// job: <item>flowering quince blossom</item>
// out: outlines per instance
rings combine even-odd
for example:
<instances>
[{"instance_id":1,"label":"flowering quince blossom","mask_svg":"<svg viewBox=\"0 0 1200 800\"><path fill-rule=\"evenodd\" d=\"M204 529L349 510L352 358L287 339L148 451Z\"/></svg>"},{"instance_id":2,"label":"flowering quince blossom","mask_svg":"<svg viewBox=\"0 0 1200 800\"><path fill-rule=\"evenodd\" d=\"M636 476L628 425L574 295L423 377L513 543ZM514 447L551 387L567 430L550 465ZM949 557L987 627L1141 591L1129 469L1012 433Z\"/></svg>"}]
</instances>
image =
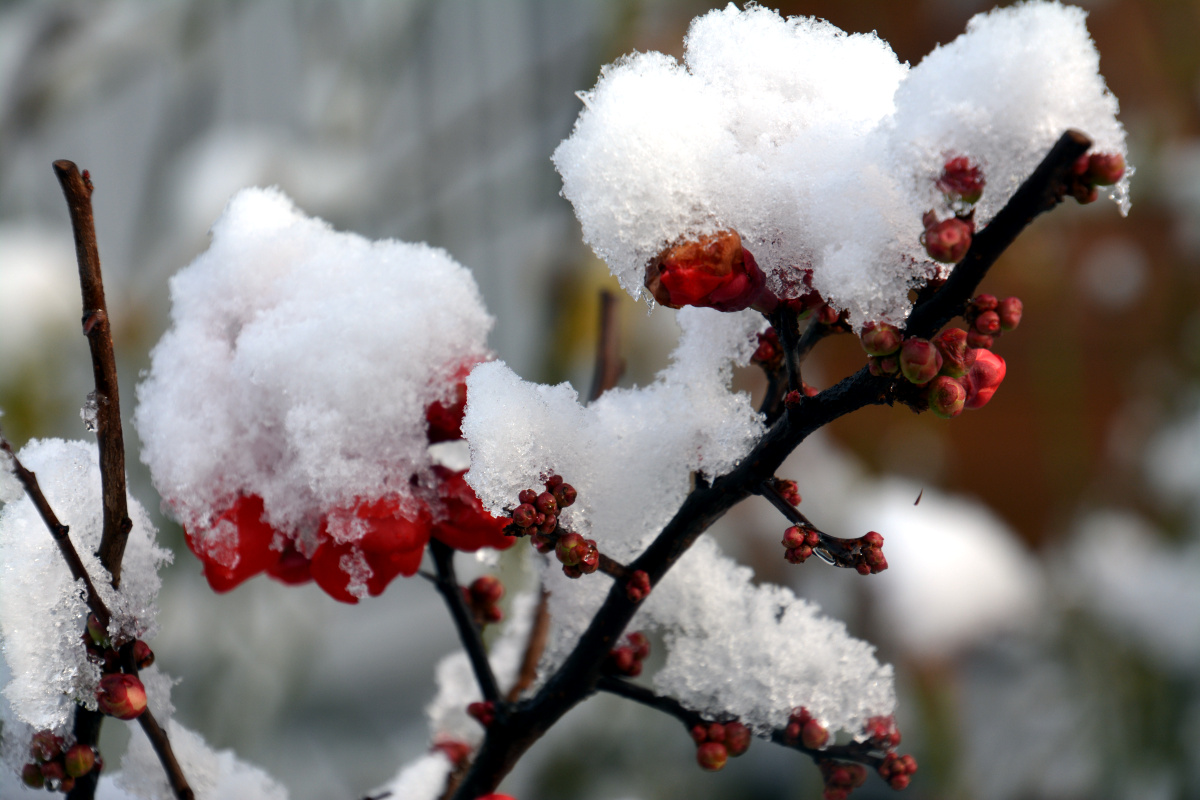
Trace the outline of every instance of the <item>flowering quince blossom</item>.
<instances>
[{"instance_id":1,"label":"flowering quince blossom","mask_svg":"<svg viewBox=\"0 0 1200 800\"><path fill-rule=\"evenodd\" d=\"M470 274L440 249L391 241L371 242L304 216L277 190L248 190L236 196L213 228L211 248L172 280L173 326L153 352L149 376L139 388L138 430L145 444L142 454L169 511L177 516L213 590L227 591L261 572L290 585L313 580L332 597L345 602L380 593L397 575L414 575L431 537L460 550L508 547L513 541L501 533L504 522L486 513L458 472L437 463L429 445L457 439L466 400L464 378L473 365L489 357L484 341L491 324Z\"/></svg>"}]
</instances>

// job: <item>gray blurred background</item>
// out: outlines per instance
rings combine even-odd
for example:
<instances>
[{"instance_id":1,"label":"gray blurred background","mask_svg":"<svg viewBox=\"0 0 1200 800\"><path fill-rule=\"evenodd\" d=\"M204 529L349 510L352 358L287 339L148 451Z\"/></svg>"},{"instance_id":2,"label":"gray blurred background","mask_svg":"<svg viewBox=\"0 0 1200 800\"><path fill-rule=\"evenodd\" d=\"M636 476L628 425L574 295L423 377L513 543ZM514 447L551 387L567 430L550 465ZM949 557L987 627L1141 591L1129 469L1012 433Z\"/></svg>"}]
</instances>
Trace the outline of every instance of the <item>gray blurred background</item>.
<instances>
[{"instance_id":1,"label":"gray blurred background","mask_svg":"<svg viewBox=\"0 0 1200 800\"><path fill-rule=\"evenodd\" d=\"M90 170L127 419L133 410L136 379L167 322L167 279L206 247L206 231L233 192L247 185L279 185L308 213L368 236L430 241L473 269L497 323L491 347L526 378L588 386L597 289L616 285L587 250L548 157L581 108L574 92L592 87L601 65L634 48L680 54L687 21L711 6L692 0L551 1L194 2L0 2L0 399L6 435L18 446L31 437L87 438L78 413L90 384L69 226L50 162L65 157ZM822 468L835 460L868 477L891 474L984 499L1039 561L1048 622L1017 637L982 636L950 657L923 655L877 629L870 596L817 563L785 572L778 556L778 520L746 512L725 522L726 544L767 579L788 582L840 613L899 667L905 742L923 764L910 798L1200 797L1200 602L1195 598L1200 480L1200 294L1196 271L1200 245L1200 6L1193 2L1087 2L1108 83L1120 99L1137 171L1132 217L1122 222L1111 207L1065 207L1033 227L989 279L988 290L1025 299L1026 321L1002 342L1010 377L987 411L948 424L894 409L871 409L833 426ZM360 797L429 746L422 708L433 695L432 666L456 645L448 618L427 584L401 580L359 607L340 606L311 586L293 589L259 578L222 597L209 591L176 526L160 518L162 540L177 553L162 596L162 632L154 644L163 669L182 680L174 692L180 721L284 781L298 800ZM817 772L804 758L761 744L717 776L696 769L691 742L673 721L603 698L570 715L504 786L521 799L819 796ZM913 64L938 41L949 41L984 4L962 0L801 0L783 11L821 16L851 32L876 30ZM673 343L674 324L621 296L628 384L650 381ZM853 342L832 342L815 367L829 381L858 368L862 355ZM136 457L130 459L135 492L152 511L159 503ZM1169 567L1179 592L1150 596ZM823 502L832 507L857 501L831 485ZM119 725L107 725L107 751L121 748ZM1114 565L1106 572L1083 558L1098 551ZM858 796L890 795L874 780ZM1095 539L1103 526L1120 531L1117 540ZM739 385L761 390L750 373Z\"/></svg>"}]
</instances>

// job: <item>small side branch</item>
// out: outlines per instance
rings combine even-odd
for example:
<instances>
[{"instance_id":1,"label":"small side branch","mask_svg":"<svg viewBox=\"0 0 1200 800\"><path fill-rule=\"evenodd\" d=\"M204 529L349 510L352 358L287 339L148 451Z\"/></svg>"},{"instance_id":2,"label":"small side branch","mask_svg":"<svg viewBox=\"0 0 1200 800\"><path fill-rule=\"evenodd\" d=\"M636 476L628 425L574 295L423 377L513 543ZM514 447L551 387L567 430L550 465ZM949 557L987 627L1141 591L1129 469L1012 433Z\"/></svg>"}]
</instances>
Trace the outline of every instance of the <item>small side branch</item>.
<instances>
[{"instance_id":1,"label":"small side branch","mask_svg":"<svg viewBox=\"0 0 1200 800\"><path fill-rule=\"evenodd\" d=\"M775 486L772 478L760 484L758 493L770 502L786 518L793 524L805 530L813 530L821 541L814 549L814 553L828 564L845 568L855 568L858 562L858 557L862 550L862 538L850 539L832 536L818 528L801 512L781 495Z\"/></svg>"},{"instance_id":2,"label":"small side branch","mask_svg":"<svg viewBox=\"0 0 1200 800\"><path fill-rule=\"evenodd\" d=\"M44 495L34 473L25 468L17 457L8 441L0 434L0 449L12 459L14 473L23 486L63 556L74 580L83 580L86 590L86 601L89 608L98 619L102 627L107 628L111 617L111 613L99 595L94 584L69 536L69 528L60 521Z\"/></svg>"},{"instance_id":3,"label":"small side branch","mask_svg":"<svg viewBox=\"0 0 1200 800\"><path fill-rule=\"evenodd\" d=\"M548 640L550 625L549 601L550 593L542 588L534 620L516 681L509 691L506 699L510 702L516 702L524 691L535 683L537 676L537 667Z\"/></svg>"},{"instance_id":4,"label":"small side branch","mask_svg":"<svg viewBox=\"0 0 1200 800\"><path fill-rule=\"evenodd\" d=\"M125 460L116 364L106 303L91 202L92 183L70 160L59 160L52 164L67 203L74 236L80 279L83 313L82 325L89 342L94 375L96 410L96 433L99 447L103 500L103 529L99 553L101 563L110 573L114 588L120 584L122 559L128 534L132 526L127 510Z\"/></svg>"},{"instance_id":5,"label":"small side branch","mask_svg":"<svg viewBox=\"0 0 1200 800\"><path fill-rule=\"evenodd\" d=\"M173 792L178 800L194 800L194 794L188 783L174 754L165 731L147 707L137 719L164 768Z\"/></svg>"},{"instance_id":6,"label":"small side branch","mask_svg":"<svg viewBox=\"0 0 1200 800\"><path fill-rule=\"evenodd\" d=\"M450 611L464 647L467 653L485 701L496 703L501 702L501 695L482 640L481 634L465 601L462 589L457 580L453 563L454 549L434 538L429 545L437 575L435 585Z\"/></svg>"},{"instance_id":7,"label":"small side branch","mask_svg":"<svg viewBox=\"0 0 1200 800\"><path fill-rule=\"evenodd\" d=\"M600 293L600 308L599 333L592 385L589 395L589 402L597 399L606 391L616 385L624 371L625 364L619 353L619 332L617 322L617 304L615 294L603 289Z\"/></svg>"},{"instance_id":8,"label":"small side branch","mask_svg":"<svg viewBox=\"0 0 1200 800\"><path fill-rule=\"evenodd\" d=\"M779 311L772 315L772 323L778 335L784 355L784 361L788 382L788 391L801 391L803 383L801 372L801 364L805 355L800 350L800 341L799 322L795 313L781 305ZM809 330L816 324L815 319L809 326Z\"/></svg>"}]
</instances>

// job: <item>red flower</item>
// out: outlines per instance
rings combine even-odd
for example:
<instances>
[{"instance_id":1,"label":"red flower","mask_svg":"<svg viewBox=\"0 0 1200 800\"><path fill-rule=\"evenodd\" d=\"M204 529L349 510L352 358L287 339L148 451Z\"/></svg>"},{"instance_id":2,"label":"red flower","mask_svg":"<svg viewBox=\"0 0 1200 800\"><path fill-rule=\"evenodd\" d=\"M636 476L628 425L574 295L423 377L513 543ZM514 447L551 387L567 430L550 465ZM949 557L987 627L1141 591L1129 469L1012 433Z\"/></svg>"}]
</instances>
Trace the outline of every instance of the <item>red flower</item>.
<instances>
[{"instance_id":1,"label":"red flower","mask_svg":"<svg viewBox=\"0 0 1200 800\"><path fill-rule=\"evenodd\" d=\"M200 539L185 528L185 536L189 549L202 560L205 577L213 590L219 593L230 591L244 581L262 572L279 560L280 553L270 548L275 535L275 530L263 520L264 508L262 499L256 495L243 495L236 500L234 505L220 514L205 537Z\"/></svg>"},{"instance_id":2,"label":"red flower","mask_svg":"<svg viewBox=\"0 0 1200 800\"><path fill-rule=\"evenodd\" d=\"M675 309L687 305L713 308L720 311L739 311L753 306L769 313L779 301L765 287L765 277L751 253L743 247L738 232L726 230L669 248L657 256L646 268L644 283L658 303Z\"/></svg>"},{"instance_id":3,"label":"red flower","mask_svg":"<svg viewBox=\"0 0 1200 800\"><path fill-rule=\"evenodd\" d=\"M312 556L311 573L317 584L333 598L346 603L357 603L359 598L348 590L353 583L363 584L371 596L378 596L397 575L411 576L418 570L431 532L431 514L423 505L412 516L404 511L394 495L369 502L359 502L351 512L339 511L331 515L334 526L365 527L365 534L353 541L337 542L330 532L330 518L324 520L318 535L322 542Z\"/></svg>"},{"instance_id":4,"label":"red flower","mask_svg":"<svg viewBox=\"0 0 1200 800\"><path fill-rule=\"evenodd\" d=\"M439 479L438 494L442 504L442 513L432 529L432 536L458 550L474 552L482 547L489 547L499 550L507 549L515 542L515 538L505 535L502 531L510 521L509 517L497 518L487 513L471 488L464 479L465 471L455 472L440 466L435 466L434 471Z\"/></svg>"}]
</instances>

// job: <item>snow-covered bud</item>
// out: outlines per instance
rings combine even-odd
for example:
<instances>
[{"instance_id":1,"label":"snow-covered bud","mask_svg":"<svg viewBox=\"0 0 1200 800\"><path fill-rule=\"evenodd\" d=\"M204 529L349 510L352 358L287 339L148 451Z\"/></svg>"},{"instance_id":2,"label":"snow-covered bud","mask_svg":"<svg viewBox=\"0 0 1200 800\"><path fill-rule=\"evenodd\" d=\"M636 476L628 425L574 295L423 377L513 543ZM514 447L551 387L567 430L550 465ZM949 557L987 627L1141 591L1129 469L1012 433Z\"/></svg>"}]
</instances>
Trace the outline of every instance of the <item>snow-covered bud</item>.
<instances>
[{"instance_id":1,"label":"snow-covered bud","mask_svg":"<svg viewBox=\"0 0 1200 800\"><path fill-rule=\"evenodd\" d=\"M144 686L138 677L128 674L117 673L105 675L101 678L96 693L99 709L103 713L124 720L136 719L146 708L147 700Z\"/></svg>"},{"instance_id":2,"label":"snow-covered bud","mask_svg":"<svg viewBox=\"0 0 1200 800\"><path fill-rule=\"evenodd\" d=\"M778 301L766 288L764 275L750 252L743 247L739 234L731 229L668 248L653 259L646 269L644 284L658 303L677 309L687 305L713 308L720 311L739 311L754 306L766 311L773 310Z\"/></svg>"},{"instance_id":3,"label":"snow-covered bud","mask_svg":"<svg viewBox=\"0 0 1200 800\"><path fill-rule=\"evenodd\" d=\"M564 483L564 479L558 474L551 474L544 480L544 485L547 491L553 492L555 488L556 488Z\"/></svg>"},{"instance_id":4,"label":"snow-covered bud","mask_svg":"<svg viewBox=\"0 0 1200 800\"><path fill-rule=\"evenodd\" d=\"M1093 153L1088 156L1087 169L1087 177L1093 184L1104 186L1115 184L1123 177L1125 170L1124 158L1119 154Z\"/></svg>"},{"instance_id":5,"label":"snow-covered bud","mask_svg":"<svg viewBox=\"0 0 1200 800\"><path fill-rule=\"evenodd\" d=\"M993 310L981 313L975 320L973 324L973 328L980 333L991 336L998 334L1001 330L1001 323L1000 318L997 312Z\"/></svg>"},{"instance_id":6,"label":"snow-covered bud","mask_svg":"<svg viewBox=\"0 0 1200 800\"><path fill-rule=\"evenodd\" d=\"M940 375L930 382L926 391L926 398L930 408L937 416L948 419L960 415L963 411L967 393L965 388L959 380L945 375Z\"/></svg>"},{"instance_id":7,"label":"snow-covered bud","mask_svg":"<svg viewBox=\"0 0 1200 800\"><path fill-rule=\"evenodd\" d=\"M936 183L937 188L946 195L956 197L964 203L973 204L979 200L985 185L985 180L979 167L972 164L967 157L958 157L949 160L945 163L943 171Z\"/></svg>"},{"instance_id":8,"label":"snow-covered bud","mask_svg":"<svg viewBox=\"0 0 1200 800\"><path fill-rule=\"evenodd\" d=\"M869 322L864 327L860 336L863 348L870 356L886 356L896 352L901 347L902 339L899 329L892 325L885 323Z\"/></svg>"},{"instance_id":9,"label":"snow-covered bud","mask_svg":"<svg viewBox=\"0 0 1200 800\"><path fill-rule=\"evenodd\" d=\"M1014 330L1019 324L1022 316L1023 308L1023 304L1021 300L1014 296L1006 298L999 303L997 310L1000 322L1001 330L1006 332Z\"/></svg>"},{"instance_id":10,"label":"snow-covered bud","mask_svg":"<svg viewBox=\"0 0 1200 800\"><path fill-rule=\"evenodd\" d=\"M927 225L922 240L927 253L934 260L945 263L956 263L962 260L970 247L972 239L972 228L970 224L956 217L953 217Z\"/></svg>"},{"instance_id":11,"label":"snow-covered bud","mask_svg":"<svg viewBox=\"0 0 1200 800\"><path fill-rule=\"evenodd\" d=\"M965 408L974 409L981 408L987 404L1004 379L1006 372L1006 364L1003 358L985 349L974 350L974 360L967 375L961 380L966 390Z\"/></svg>"},{"instance_id":12,"label":"snow-covered bud","mask_svg":"<svg viewBox=\"0 0 1200 800\"><path fill-rule=\"evenodd\" d=\"M96 760L96 753L94 748L88 745L77 743L68 750L64 758L64 766L66 774L73 778L78 778L90 772L95 764Z\"/></svg>"},{"instance_id":13,"label":"snow-covered bud","mask_svg":"<svg viewBox=\"0 0 1200 800\"><path fill-rule=\"evenodd\" d=\"M626 584L626 593L629 600L635 603L639 603L648 596L651 590L651 582L647 573L642 570L636 570L630 576Z\"/></svg>"},{"instance_id":14,"label":"snow-covered bud","mask_svg":"<svg viewBox=\"0 0 1200 800\"><path fill-rule=\"evenodd\" d=\"M697 749L697 763L704 769L708 771L718 771L726 765L728 757L727 747L722 743L708 741L699 745Z\"/></svg>"},{"instance_id":15,"label":"snow-covered bud","mask_svg":"<svg viewBox=\"0 0 1200 800\"><path fill-rule=\"evenodd\" d=\"M467 714L473 718L486 728L491 726L495 719L495 705L493 701L471 702L467 707Z\"/></svg>"},{"instance_id":16,"label":"snow-covered bud","mask_svg":"<svg viewBox=\"0 0 1200 800\"><path fill-rule=\"evenodd\" d=\"M431 749L442 752L447 758L456 768L464 765L469 758L472 752L472 747L468 744L459 740L447 739L442 739L434 743Z\"/></svg>"},{"instance_id":17,"label":"snow-covered bud","mask_svg":"<svg viewBox=\"0 0 1200 800\"><path fill-rule=\"evenodd\" d=\"M955 378L959 378L966 374L968 367L966 360L968 349L967 340L968 336L967 332L956 328L951 328L944 331L933 340L933 344L941 355L943 360L941 374Z\"/></svg>"},{"instance_id":18,"label":"snow-covered bud","mask_svg":"<svg viewBox=\"0 0 1200 800\"><path fill-rule=\"evenodd\" d=\"M426 408L427 436L430 443L462 439L461 424L464 417L466 401L466 382L459 381L454 386L450 399L446 402L434 402Z\"/></svg>"},{"instance_id":19,"label":"snow-covered bud","mask_svg":"<svg viewBox=\"0 0 1200 800\"><path fill-rule=\"evenodd\" d=\"M757 335L758 345L750 361L769 371L778 370L782 365L784 352L778 334L772 326L765 331Z\"/></svg>"},{"instance_id":20,"label":"snow-covered bud","mask_svg":"<svg viewBox=\"0 0 1200 800\"><path fill-rule=\"evenodd\" d=\"M147 643L139 639L133 643L132 649L133 661L139 670L146 669L153 665L155 661L155 656L152 650Z\"/></svg>"},{"instance_id":21,"label":"snow-covered bud","mask_svg":"<svg viewBox=\"0 0 1200 800\"><path fill-rule=\"evenodd\" d=\"M42 730L32 736L30 744L30 755L36 762L41 763L52 761L62 754L65 743L62 737L58 736L47 730Z\"/></svg>"},{"instance_id":22,"label":"snow-covered bud","mask_svg":"<svg viewBox=\"0 0 1200 800\"><path fill-rule=\"evenodd\" d=\"M816 320L819 324L830 326L837 324L841 317L841 312L827 303L820 306L817 311Z\"/></svg>"},{"instance_id":23,"label":"snow-covered bud","mask_svg":"<svg viewBox=\"0 0 1200 800\"><path fill-rule=\"evenodd\" d=\"M107 631L101 624L95 614L89 614L87 621L87 634L91 642L96 646L102 648L107 648L111 646Z\"/></svg>"},{"instance_id":24,"label":"snow-covered bud","mask_svg":"<svg viewBox=\"0 0 1200 800\"><path fill-rule=\"evenodd\" d=\"M748 726L737 720L724 724L724 743L730 756L737 757L746 752L751 744L752 736Z\"/></svg>"},{"instance_id":25,"label":"snow-covered bud","mask_svg":"<svg viewBox=\"0 0 1200 800\"><path fill-rule=\"evenodd\" d=\"M572 485L565 483L560 483L554 487L551 491L559 509L565 508L573 505L577 498L577 491Z\"/></svg>"},{"instance_id":26,"label":"snow-covered bud","mask_svg":"<svg viewBox=\"0 0 1200 800\"><path fill-rule=\"evenodd\" d=\"M875 746L885 750L891 750L901 743L901 735L896 725L894 715L872 717L867 720L864 727L864 731L868 738Z\"/></svg>"},{"instance_id":27,"label":"snow-covered bud","mask_svg":"<svg viewBox=\"0 0 1200 800\"><path fill-rule=\"evenodd\" d=\"M910 338L905 341L900 351L899 360L900 369L905 378L912 383L919 385L927 383L937 375L942 366L942 356L929 340L918 338Z\"/></svg>"}]
</instances>

